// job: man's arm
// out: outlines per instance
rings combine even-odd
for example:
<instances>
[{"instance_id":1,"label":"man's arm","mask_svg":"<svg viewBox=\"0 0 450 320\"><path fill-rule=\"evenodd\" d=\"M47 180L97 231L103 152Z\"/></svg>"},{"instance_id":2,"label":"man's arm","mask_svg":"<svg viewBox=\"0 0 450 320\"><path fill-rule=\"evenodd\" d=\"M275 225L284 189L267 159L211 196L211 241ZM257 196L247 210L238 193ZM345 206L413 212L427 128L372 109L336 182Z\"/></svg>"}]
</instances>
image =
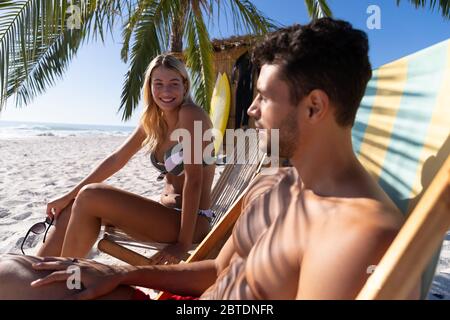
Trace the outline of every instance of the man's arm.
<instances>
[{"instance_id":1,"label":"man's arm","mask_svg":"<svg viewBox=\"0 0 450 320\"><path fill-rule=\"evenodd\" d=\"M175 265L154 266L130 267L123 274L120 283L126 285L135 285L173 293L173 294L193 296L199 296L211 286L214 284L219 274L228 266L235 251L231 235L215 260L207 260L189 263L183 263Z\"/></svg>"},{"instance_id":2,"label":"man's arm","mask_svg":"<svg viewBox=\"0 0 450 320\"><path fill-rule=\"evenodd\" d=\"M217 274L214 260L205 260L191 263L182 263L174 265L147 266L131 268L123 274L120 283L124 285L133 285L151 288L157 290L166 291L174 294L190 296L199 296L209 287L215 282Z\"/></svg>"}]
</instances>

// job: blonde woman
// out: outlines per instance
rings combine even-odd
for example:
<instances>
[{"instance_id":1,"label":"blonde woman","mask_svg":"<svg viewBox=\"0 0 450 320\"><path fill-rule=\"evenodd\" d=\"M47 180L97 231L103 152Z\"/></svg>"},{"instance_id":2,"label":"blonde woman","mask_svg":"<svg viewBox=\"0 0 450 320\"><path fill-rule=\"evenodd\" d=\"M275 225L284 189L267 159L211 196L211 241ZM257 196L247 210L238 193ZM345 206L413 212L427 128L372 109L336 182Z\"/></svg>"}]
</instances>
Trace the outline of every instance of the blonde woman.
<instances>
[{"instance_id":1,"label":"blonde woman","mask_svg":"<svg viewBox=\"0 0 450 320\"><path fill-rule=\"evenodd\" d=\"M170 140L171 134L178 129L186 129L194 138L194 122L201 122L203 132L211 128L211 123L207 114L198 106L193 103L190 97L190 81L184 64L173 56L166 54L156 57L150 64L146 72L143 89L144 111L139 125L127 140L66 195L47 203L47 215L56 217L56 229L49 235L37 255L42 256L85 257L97 240L102 223L110 224L120 228L138 240L170 243L159 257L160 261L176 262L192 244L201 241L210 229L210 219L212 218L210 192L214 174L214 165L198 164L193 161L183 161L183 153L179 142ZM110 186L101 182L120 170L142 147L148 148L152 162L165 178L165 186L159 202ZM201 142L202 148L195 148L192 140L191 155L196 150L203 151L207 145ZM176 162L181 156L181 161Z\"/></svg>"}]
</instances>

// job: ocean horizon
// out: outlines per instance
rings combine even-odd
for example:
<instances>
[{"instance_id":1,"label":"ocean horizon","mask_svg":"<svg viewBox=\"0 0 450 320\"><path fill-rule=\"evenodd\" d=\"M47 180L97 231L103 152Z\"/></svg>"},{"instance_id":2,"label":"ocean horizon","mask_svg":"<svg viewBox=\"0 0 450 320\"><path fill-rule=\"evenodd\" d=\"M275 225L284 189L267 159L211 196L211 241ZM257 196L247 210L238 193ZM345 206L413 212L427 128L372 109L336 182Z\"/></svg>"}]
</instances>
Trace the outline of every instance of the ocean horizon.
<instances>
[{"instance_id":1,"label":"ocean horizon","mask_svg":"<svg viewBox=\"0 0 450 320\"><path fill-rule=\"evenodd\" d=\"M89 136L94 136L98 135L105 136L127 136L136 128L132 126L86 124L55 123L18 121L0 120L0 139L28 138L35 137L48 137Z\"/></svg>"}]
</instances>

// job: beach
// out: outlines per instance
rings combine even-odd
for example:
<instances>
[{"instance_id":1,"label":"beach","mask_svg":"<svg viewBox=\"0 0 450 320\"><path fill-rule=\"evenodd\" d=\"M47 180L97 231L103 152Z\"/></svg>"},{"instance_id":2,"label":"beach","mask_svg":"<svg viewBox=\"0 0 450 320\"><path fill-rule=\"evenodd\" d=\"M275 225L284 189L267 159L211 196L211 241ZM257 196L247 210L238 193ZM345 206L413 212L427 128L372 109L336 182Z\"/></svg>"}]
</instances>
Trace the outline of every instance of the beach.
<instances>
[{"instance_id":1,"label":"beach","mask_svg":"<svg viewBox=\"0 0 450 320\"><path fill-rule=\"evenodd\" d=\"M119 132L110 131L101 133L97 132L80 132L64 134L54 130L39 130L23 136L11 134L7 137L0 135L0 253L20 253L20 245L29 227L38 222L44 221L46 205L49 200L63 195L69 191L91 171L103 159L125 141L129 131ZM104 182L114 186L154 200L158 200L163 186L163 181L157 181L158 172L151 164L148 157L142 149L130 161L123 169ZM450 299L450 232L443 244L440 261L429 299ZM31 234L25 245L25 253L34 254L42 241L42 235ZM88 257L104 263L120 263L119 261L105 254L99 252L95 245ZM216 182L223 167L217 167L215 180Z\"/></svg>"},{"instance_id":2,"label":"beach","mask_svg":"<svg viewBox=\"0 0 450 320\"><path fill-rule=\"evenodd\" d=\"M46 206L49 201L68 192L85 177L107 156L122 144L132 131L132 127L61 124L0 122L0 253L21 253L20 246L27 231L33 224L44 221L46 216ZM155 200L159 199L163 186L163 181L156 181L159 173L152 165L143 148L118 172L104 182L115 187ZM35 254L41 244L43 235L30 234L24 247L26 254ZM120 261L100 252L94 247L88 257L106 263L120 263ZM217 167L215 181L220 176L221 168Z\"/></svg>"},{"instance_id":3,"label":"beach","mask_svg":"<svg viewBox=\"0 0 450 320\"><path fill-rule=\"evenodd\" d=\"M123 143L126 137L97 136L76 137L39 136L34 138L1 140L0 149L1 156L0 165L0 253L10 252L19 253L22 240L30 226L45 219L46 204L49 200L63 195L70 190L88 174L105 157ZM152 167L143 150L130 160L124 168L104 182L113 186L156 200L158 199L163 186L163 182L156 182L158 172ZM31 234L25 246L26 254L34 254L42 239L42 235ZM95 248L89 257L97 259L101 257Z\"/></svg>"}]
</instances>

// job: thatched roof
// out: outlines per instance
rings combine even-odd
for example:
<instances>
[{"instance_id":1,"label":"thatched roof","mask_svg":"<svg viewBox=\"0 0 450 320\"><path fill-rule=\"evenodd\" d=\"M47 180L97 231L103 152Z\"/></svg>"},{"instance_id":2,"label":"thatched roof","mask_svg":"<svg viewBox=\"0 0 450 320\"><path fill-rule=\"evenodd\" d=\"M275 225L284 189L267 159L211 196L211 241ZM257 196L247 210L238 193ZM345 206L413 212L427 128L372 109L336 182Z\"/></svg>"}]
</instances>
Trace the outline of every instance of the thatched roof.
<instances>
[{"instance_id":1,"label":"thatched roof","mask_svg":"<svg viewBox=\"0 0 450 320\"><path fill-rule=\"evenodd\" d=\"M242 47L249 47L253 45L256 41L258 38L258 36L252 35L245 35L241 36L234 36L224 39L213 39L212 42L213 47L216 52L228 50L235 48Z\"/></svg>"}]
</instances>

